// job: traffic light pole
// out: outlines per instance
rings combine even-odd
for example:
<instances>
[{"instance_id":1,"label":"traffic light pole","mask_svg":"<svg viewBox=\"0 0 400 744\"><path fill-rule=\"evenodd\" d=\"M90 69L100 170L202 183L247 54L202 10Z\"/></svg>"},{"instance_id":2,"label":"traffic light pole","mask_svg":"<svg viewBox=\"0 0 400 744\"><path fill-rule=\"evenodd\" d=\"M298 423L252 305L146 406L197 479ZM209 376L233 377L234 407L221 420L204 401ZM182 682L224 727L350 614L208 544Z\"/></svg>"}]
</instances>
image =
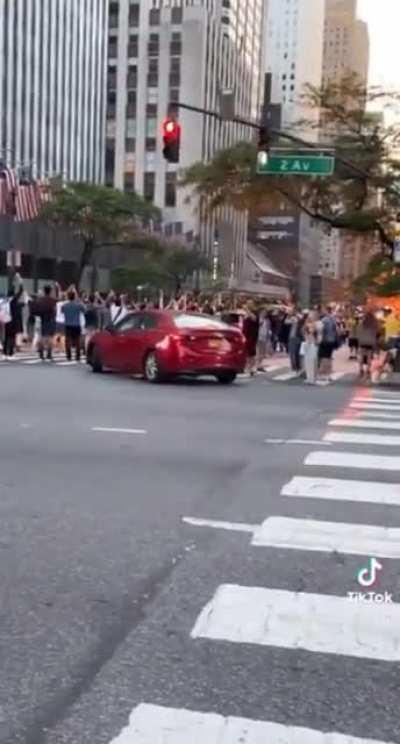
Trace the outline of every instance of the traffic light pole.
<instances>
[{"instance_id":1,"label":"traffic light pole","mask_svg":"<svg viewBox=\"0 0 400 744\"><path fill-rule=\"evenodd\" d=\"M174 108L180 108L198 113L224 121L229 121L246 126L258 131L260 133L264 131L267 136L273 136L285 139L295 144L300 145L308 149L320 150L335 149L334 147L328 145L324 147L319 144L309 142L297 136L278 129L271 129L262 124L238 117L229 120L225 119L217 112L179 102L170 103L170 111ZM350 161L340 156L335 155L336 160L364 178L371 175ZM392 193L396 193L393 189Z\"/></svg>"},{"instance_id":2,"label":"traffic light pole","mask_svg":"<svg viewBox=\"0 0 400 744\"><path fill-rule=\"evenodd\" d=\"M228 121L246 126L264 134L266 142L265 147L267 152L270 148L268 141L271 136L281 138L307 149L323 151L324 149L336 150L331 146L322 146L319 144L309 142L297 136L279 129L275 129L253 121L236 117L229 119L223 117L220 113L202 108L179 102L171 102L169 109L171 113L177 109L183 109L197 113L224 121ZM335 160L348 168L363 179L369 179L371 174L345 158L335 153ZM390 194L399 198L399 194L395 188L389 186L385 190Z\"/></svg>"}]
</instances>

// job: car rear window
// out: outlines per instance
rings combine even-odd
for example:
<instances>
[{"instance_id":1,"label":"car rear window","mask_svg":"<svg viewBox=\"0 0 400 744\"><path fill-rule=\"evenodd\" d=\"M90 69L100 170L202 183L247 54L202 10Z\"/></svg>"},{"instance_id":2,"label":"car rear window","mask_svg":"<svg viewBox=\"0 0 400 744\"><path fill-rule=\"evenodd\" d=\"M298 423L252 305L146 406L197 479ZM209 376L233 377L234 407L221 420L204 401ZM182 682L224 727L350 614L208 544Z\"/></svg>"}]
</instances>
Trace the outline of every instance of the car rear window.
<instances>
[{"instance_id":1,"label":"car rear window","mask_svg":"<svg viewBox=\"0 0 400 744\"><path fill-rule=\"evenodd\" d=\"M186 314L183 314L175 316L174 321L176 326L181 329L187 328L194 329L221 330L227 330L227 325L221 321L208 316Z\"/></svg>"}]
</instances>

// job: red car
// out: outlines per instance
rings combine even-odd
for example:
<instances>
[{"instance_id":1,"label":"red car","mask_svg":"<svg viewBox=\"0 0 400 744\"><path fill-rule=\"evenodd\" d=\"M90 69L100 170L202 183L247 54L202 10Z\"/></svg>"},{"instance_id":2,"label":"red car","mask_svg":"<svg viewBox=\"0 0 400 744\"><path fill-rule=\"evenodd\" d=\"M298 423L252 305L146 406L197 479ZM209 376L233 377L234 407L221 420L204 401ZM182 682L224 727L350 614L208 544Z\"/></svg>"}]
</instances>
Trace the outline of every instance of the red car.
<instances>
[{"instance_id":1,"label":"red car","mask_svg":"<svg viewBox=\"0 0 400 744\"><path fill-rule=\"evenodd\" d=\"M150 310L129 313L122 320L102 331L97 332L90 340L87 352L87 359L94 372L100 373L105 369L128 373L141 374L150 382L159 382L175 375L214 375L220 383L228 384L233 382L238 374L244 370L246 361L245 340L239 329L232 327L213 317L197 314Z\"/></svg>"}]
</instances>

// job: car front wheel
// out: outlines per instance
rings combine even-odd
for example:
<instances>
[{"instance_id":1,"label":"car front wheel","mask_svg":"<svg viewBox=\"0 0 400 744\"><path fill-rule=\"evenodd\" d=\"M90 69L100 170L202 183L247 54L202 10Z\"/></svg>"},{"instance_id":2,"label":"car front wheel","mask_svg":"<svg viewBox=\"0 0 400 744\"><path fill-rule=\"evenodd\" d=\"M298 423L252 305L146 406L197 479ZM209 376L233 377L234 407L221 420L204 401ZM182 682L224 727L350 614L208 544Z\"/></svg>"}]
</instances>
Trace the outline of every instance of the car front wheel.
<instances>
[{"instance_id":1,"label":"car front wheel","mask_svg":"<svg viewBox=\"0 0 400 744\"><path fill-rule=\"evenodd\" d=\"M155 352L149 352L146 357L144 363L144 376L147 381L153 383L158 383L166 379L162 372Z\"/></svg>"},{"instance_id":2,"label":"car front wheel","mask_svg":"<svg viewBox=\"0 0 400 744\"><path fill-rule=\"evenodd\" d=\"M103 365L101 356L100 352L96 347L92 347L88 355L88 363L91 367L93 372L99 374L103 372Z\"/></svg>"},{"instance_id":3,"label":"car front wheel","mask_svg":"<svg viewBox=\"0 0 400 744\"><path fill-rule=\"evenodd\" d=\"M217 376L216 376L219 383L227 385L228 384L232 384L235 380L237 376L237 373L233 371L229 371L218 374Z\"/></svg>"}]
</instances>

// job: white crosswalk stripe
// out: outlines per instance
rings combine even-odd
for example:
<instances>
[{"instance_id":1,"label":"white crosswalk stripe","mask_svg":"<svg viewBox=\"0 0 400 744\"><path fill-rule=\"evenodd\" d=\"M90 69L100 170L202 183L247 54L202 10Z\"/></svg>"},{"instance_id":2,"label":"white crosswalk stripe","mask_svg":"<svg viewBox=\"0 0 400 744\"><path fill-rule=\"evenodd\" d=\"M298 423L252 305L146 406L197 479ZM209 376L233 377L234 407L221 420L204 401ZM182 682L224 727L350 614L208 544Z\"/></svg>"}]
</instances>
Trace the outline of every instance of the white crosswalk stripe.
<instances>
[{"instance_id":1,"label":"white crosswalk stripe","mask_svg":"<svg viewBox=\"0 0 400 744\"><path fill-rule=\"evenodd\" d=\"M194 619L190 635L193 642L224 643L225 653L229 653L229 643L257 648L270 647L287 651L350 657L356 660L370 660L392 664L400 662L400 604L378 593L376 602L352 602L347 595L302 592L264 586L245 586L238 584L220 584ZM128 725L110 744L190 744L301 744L394 744L387 742L268 721L226 717L223 711L201 712L142 703L133 710ZM400 559L400 529L390 526L321 521L308 517L278 516L269 517L259 526L201 519L185 519L186 523L252 533L251 545L257 549L330 552L390 559ZM400 484L369 479L354 480L340 476L349 469L381 472L383 479L400 471L400 456L322 449L309 452L304 461L308 476L297 475L281 488L281 497L325 501L388 505L400 507ZM369 398L353 400L346 412L328 422L330 428L323 438L325 443L398 447L400 438L391 432L400 430L400 407L388 397L388 401L375 403ZM309 475L311 467L331 468L337 477L322 477ZM278 375L277 381L293 379L294 373Z\"/></svg>"},{"instance_id":2,"label":"white crosswalk stripe","mask_svg":"<svg viewBox=\"0 0 400 744\"><path fill-rule=\"evenodd\" d=\"M366 525L318 521L310 519L294 519L283 517L270 517L254 533L252 544L258 546L303 550L329 552L336 551L342 553L364 555L373 555L383 558L400 558L400 529L385 528Z\"/></svg>"},{"instance_id":3,"label":"white crosswalk stripe","mask_svg":"<svg viewBox=\"0 0 400 744\"><path fill-rule=\"evenodd\" d=\"M400 414L400 405L396 404L388 403L378 403L367 401L369 402L363 402L353 402L349 405L351 409L365 410L366 411L370 410L393 411L398 411Z\"/></svg>"},{"instance_id":4,"label":"white crosswalk stripe","mask_svg":"<svg viewBox=\"0 0 400 744\"><path fill-rule=\"evenodd\" d=\"M110 744L385 744L376 740L355 738L336 733L324 733L320 731L268 722L232 717L225 718L217 714L163 707L147 704L141 704L132 713L129 724Z\"/></svg>"},{"instance_id":5,"label":"white crosswalk stripe","mask_svg":"<svg viewBox=\"0 0 400 744\"><path fill-rule=\"evenodd\" d=\"M382 420L400 420L400 411L397 413L390 413L382 411L377 411L371 410L367 410L359 411L357 415L357 420L363 420L374 419L374 418Z\"/></svg>"},{"instance_id":6,"label":"white crosswalk stripe","mask_svg":"<svg viewBox=\"0 0 400 744\"><path fill-rule=\"evenodd\" d=\"M396 471L400 471L400 457L394 456L382 456L344 452L338 452L327 450L323 451L313 452L308 455L305 461L306 465L334 467L341 467L359 469Z\"/></svg>"},{"instance_id":7,"label":"white crosswalk stripe","mask_svg":"<svg viewBox=\"0 0 400 744\"><path fill-rule=\"evenodd\" d=\"M355 428L359 428L363 429L368 428L372 429L395 430L400 430L400 421L367 420L361 419L350 418L348 419L334 419L329 422L329 426L338 427Z\"/></svg>"},{"instance_id":8,"label":"white crosswalk stripe","mask_svg":"<svg viewBox=\"0 0 400 744\"><path fill-rule=\"evenodd\" d=\"M292 371L274 377L274 381L280 382L284 382L289 381L295 379L299 377L299 373Z\"/></svg>"},{"instance_id":9,"label":"white crosswalk stripe","mask_svg":"<svg viewBox=\"0 0 400 744\"><path fill-rule=\"evenodd\" d=\"M305 379L303 375L290 369L287 365L283 366L279 365L273 365L265 369L266 374L269 376L268 379L273 382L292 382L296 381L305 383ZM330 380L317 380L316 384L319 386L328 386L339 381L352 374L351 372L341 371L332 374ZM280 374L272 374L272 373L280 371Z\"/></svg>"},{"instance_id":10,"label":"white crosswalk stripe","mask_svg":"<svg viewBox=\"0 0 400 744\"><path fill-rule=\"evenodd\" d=\"M317 478L296 476L282 488L281 495L286 497L321 499L325 500L348 501L383 504L400 506L400 488L398 484L385 483L370 481L350 480L330 478Z\"/></svg>"},{"instance_id":11,"label":"white crosswalk stripe","mask_svg":"<svg viewBox=\"0 0 400 744\"><path fill-rule=\"evenodd\" d=\"M367 398L361 397L355 397L353 402L369 404L376 403L381 403L393 405L393 407L400 406L400 401L399 397L393 398L383 397L378 395Z\"/></svg>"},{"instance_id":12,"label":"white crosswalk stripe","mask_svg":"<svg viewBox=\"0 0 400 744\"><path fill-rule=\"evenodd\" d=\"M347 597L301 593L256 587L232 585L221 585L216 591L214 596L201 612L191 632L192 639L203 638L240 643L264 645L290 649L304 649L312 652L334 654L390 661L400 661L400 604L379 605L350 602Z\"/></svg>"},{"instance_id":13,"label":"white crosswalk stripe","mask_svg":"<svg viewBox=\"0 0 400 744\"><path fill-rule=\"evenodd\" d=\"M38 365L63 367L74 366L80 363L85 364L86 362L85 358L81 358L80 362L75 360L68 361L64 353L53 353L53 360L40 359L37 354L31 355L24 353L16 353L13 357L0 359L0 366L5 367L10 364L28 366L34 366Z\"/></svg>"},{"instance_id":14,"label":"white crosswalk stripe","mask_svg":"<svg viewBox=\"0 0 400 744\"><path fill-rule=\"evenodd\" d=\"M323 441L333 443L354 444L369 445L373 445L391 447L395 446L396 447L400 446L400 436L367 433L359 432L355 433L347 432L329 432L324 436Z\"/></svg>"}]
</instances>

